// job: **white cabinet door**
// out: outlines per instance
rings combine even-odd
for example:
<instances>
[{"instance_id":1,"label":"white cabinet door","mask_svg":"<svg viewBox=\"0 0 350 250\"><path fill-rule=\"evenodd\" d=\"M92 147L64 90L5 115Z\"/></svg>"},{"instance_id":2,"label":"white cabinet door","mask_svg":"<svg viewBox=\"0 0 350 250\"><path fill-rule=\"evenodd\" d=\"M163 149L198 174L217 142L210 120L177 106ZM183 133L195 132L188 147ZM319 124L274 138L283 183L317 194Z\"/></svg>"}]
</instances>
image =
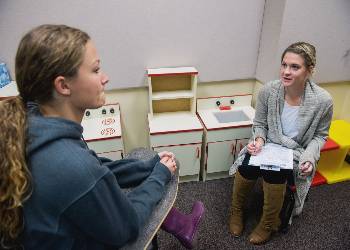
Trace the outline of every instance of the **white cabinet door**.
<instances>
[{"instance_id":1,"label":"white cabinet door","mask_svg":"<svg viewBox=\"0 0 350 250\"><path fill-rule=\"evenodd\" d=\"M206 172L209 173L228 171L231 165L233 164L235 148L236 140L228 140L230 141L212 142L207 143L207 168Z\"/></svg>"},{"instance_id":2,"label":"white cabinet door","mask_svg":"<svg viewBox=\"0 0 350 250\"><path fill-rule=\"evenodd\" d=\"M243 147L247 145L249 141L249 139L239 139L238 141L237 139L235 153L234 159L236 159L239 153L243 148Z\"/></svg>"},{"instance_id":3,"label":"white cabinet door","mask_svg":"<svg viewBox=\"0 0 350 250\"><path fill-rule=\"evenodd\" d=\"M196 143L198 144L177 145L173 146L166 146L154 147L154 150L158 152L165 151L169 151L174 153L176 157L180 164L179 173L180 176L193 175L199 175L200 163L201 147L201 143Z\"/></svg>"}]
</instances>

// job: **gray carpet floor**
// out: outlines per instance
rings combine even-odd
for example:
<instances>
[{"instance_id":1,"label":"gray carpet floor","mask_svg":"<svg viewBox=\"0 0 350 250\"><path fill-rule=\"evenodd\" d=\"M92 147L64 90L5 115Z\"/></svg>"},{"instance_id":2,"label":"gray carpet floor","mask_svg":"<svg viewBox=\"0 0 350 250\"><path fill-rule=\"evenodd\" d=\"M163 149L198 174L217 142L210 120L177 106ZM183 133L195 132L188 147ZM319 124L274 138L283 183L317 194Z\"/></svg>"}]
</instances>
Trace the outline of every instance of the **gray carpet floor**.
<instances>
[{"instance_id":1,"label":"gray carpet floor","mask_svg":"<svg viewBox=\"0 0 350 250\"><path fill-rule=\"evenodd\" d=\"M244 234L239 239L235 238L229 233L228 224L228 220L230 209L232 186L232 178L225 178L227 179L214 180L203 182L180 183L175 207L188 214L194 201L199 200L204 202L206 209L206 213L204 218L201 222L198 234L198 244L196 249L312 249L350 249L350 181L327 185L327 184L311 188L302 215L294 218L293 223L286 234L278 233L267 243L261 246L253 246L247 240L248 236L258 222L261 211L263 194L262 193L261 182L256 185L251 197L247 203L248 207L246 224ZM158 235L158 239L159 249L185 249L173 236L161 230Z\"/></svg>"}]
</instances>

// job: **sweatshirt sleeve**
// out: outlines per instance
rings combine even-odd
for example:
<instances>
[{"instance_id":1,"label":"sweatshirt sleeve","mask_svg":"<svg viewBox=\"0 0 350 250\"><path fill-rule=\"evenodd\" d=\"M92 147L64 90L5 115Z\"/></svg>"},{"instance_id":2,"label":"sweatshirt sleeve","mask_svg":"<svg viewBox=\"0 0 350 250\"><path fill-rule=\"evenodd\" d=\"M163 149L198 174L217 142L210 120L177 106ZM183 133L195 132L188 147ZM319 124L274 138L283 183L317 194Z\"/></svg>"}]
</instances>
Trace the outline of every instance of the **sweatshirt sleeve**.
<instances>
[{"instance_id":1,"label":"sweatshirt sleeve","mask_svg":"<svg viewBox=\"0 0 350 250\"><path fill-rule=\"evenodd\" d=\"M144 226L147 220L150 216L155 206L163 196L165 185L169 182L171 175L168 169L162 163L157 163L153 170L147 179L140 185L127 194L124 193L112 172L109 172L99 180L96 183L87 193L77 200L66 209L63 215L76 226L79 230L93 238L107 245L119 247L132 240L137 238L140 227Z\"/></svg>"},{"instance_id":2,"label":"sweatshirt sleeve","mask_svg":"<svg viewBox=\"0 0 350 250\"><path fill-rule=\"evenodd\" d=\"M107 167L114 174L118 181L120 187L125 188L134 187L138 185L146 179L152 172L157 163L161 160L157 153L154 157L148 160L129 159L125 159L114 161L108 161L101 159L103 165Z\"/></svg>"}]
</instances>

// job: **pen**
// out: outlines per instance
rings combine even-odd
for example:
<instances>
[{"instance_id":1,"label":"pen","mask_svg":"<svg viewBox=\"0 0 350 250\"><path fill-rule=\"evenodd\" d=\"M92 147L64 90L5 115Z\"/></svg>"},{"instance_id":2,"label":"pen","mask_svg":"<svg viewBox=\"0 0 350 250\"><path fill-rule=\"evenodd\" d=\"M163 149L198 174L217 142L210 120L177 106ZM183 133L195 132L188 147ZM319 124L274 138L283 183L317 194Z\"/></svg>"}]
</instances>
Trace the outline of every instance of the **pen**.
<instances>
[{"instance_id":1,"label":"pen","mask_svg":"<svg viewBox=\"0 0 350 250\"><path fill-rule=\"evenodd\" d=\"M256 139L254 131L253 132L253 141L254 151L253 149L255 155L256 152L256 144L255 139Z\"/></svg>"},{"instance_id":2,"label":"pen","mask_svg":"<svg viewBox=\"0 0 350 250\"><path fill-rule=\"evenodd\" d=\"M253 134L253 143L254 147L256 143L255 141L256 137L255 139L255 134Z\"/></svg>"}]
</instances>

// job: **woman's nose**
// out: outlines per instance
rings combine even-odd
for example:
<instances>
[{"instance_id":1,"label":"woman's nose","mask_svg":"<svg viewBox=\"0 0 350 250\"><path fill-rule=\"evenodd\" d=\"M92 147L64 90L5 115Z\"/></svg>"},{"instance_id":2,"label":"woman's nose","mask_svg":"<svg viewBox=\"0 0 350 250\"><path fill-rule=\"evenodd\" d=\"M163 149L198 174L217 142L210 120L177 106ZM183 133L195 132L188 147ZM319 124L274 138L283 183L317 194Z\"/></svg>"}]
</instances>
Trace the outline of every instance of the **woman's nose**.
<instances>
[{"instance_id":1,"label":"woman's nose","mask_svg":"<svg viewBox=\"0 0 350 250\"><path fill-rule=\"evenodd\" d=\"M101 81L103 85L107 84L109 81L109 76L108 78L107 74L103 73L102 76L102 81Z\"/></svg>"},{"instance_id":2,"label":"woman's nose","mask_svg":"<svg viewBox=\"0 0 350 250\"><path fill-rule=\"evenodd\" d=\"M284 70L284 74L290 74L290 68L287 66Z\"/></svg>"}]
</instances>

